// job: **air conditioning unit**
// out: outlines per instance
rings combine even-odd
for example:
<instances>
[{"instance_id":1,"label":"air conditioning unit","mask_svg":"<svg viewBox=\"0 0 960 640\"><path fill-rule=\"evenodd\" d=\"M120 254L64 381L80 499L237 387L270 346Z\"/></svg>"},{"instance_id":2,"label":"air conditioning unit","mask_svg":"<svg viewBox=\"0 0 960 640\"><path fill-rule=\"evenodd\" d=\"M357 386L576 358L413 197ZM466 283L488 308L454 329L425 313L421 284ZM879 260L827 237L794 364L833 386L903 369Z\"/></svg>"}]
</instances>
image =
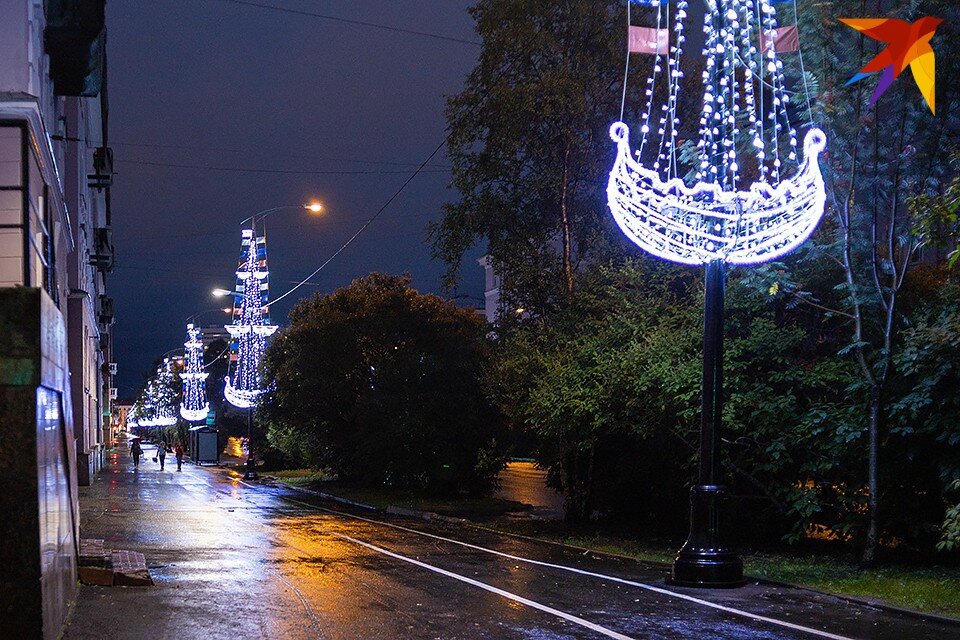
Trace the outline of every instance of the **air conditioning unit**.
<instances>
[{"instance_id":1,"label":"air conditioning unit","mask_svg":"<svg viewBox=\"0 0 960 640\"><path fill-rule=\"evenodd\" d=\"M112 376L116 376L118 372L118 366L116 362L110 362L109 365L109 374Z\"/></svg>"},{"instance_id":2,"label":"air conditioning unit","mask_svg":"<svg viewBox=\"0 0 960 640\"><path fill-rule=\"evenodd\" d=\"M114 314L114 308L113 299L105 295L100 295L98 298L97 311L98 319L101 324L109 325L113 322Z\"/></svg>"},{"instance_id":3,"label":"air conditioning unit","mask_svg":"<svg viewBox=\"0 0 960 640\"><path fill-rule=\"evenodd\" d=\"M114 400L118 399L118 389L112 386L109 390L109 399Z\"/></svg>"}]
</instances>

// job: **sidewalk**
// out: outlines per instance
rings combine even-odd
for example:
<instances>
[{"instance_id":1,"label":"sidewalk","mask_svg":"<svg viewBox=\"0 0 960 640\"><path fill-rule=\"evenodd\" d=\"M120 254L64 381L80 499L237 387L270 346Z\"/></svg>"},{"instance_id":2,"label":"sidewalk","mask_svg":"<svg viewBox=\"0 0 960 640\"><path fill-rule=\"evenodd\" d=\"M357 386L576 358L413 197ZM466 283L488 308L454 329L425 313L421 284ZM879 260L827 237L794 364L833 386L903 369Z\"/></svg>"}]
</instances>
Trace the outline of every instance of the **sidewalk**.
<instances>
[{"instance_id":1,"label":"sidewalk","mask_svg":"<svg viewBox=\"0 0 960 640\"><path fill-rule=\"evenodd\" d=\"M164 472L151 460L155 450L147 445L138 471L134 471L132 459L126 449L110 451L107 465L88 487L80 488L81 537L104 539L106 548L122 548L144 553L155 587L112 587L82 586L63 637L67 640L166 638L190 639L278 637L301 638L302 615L297 612L299 605L279 576L270 569L273 547L269 530L246 514L252 506L227 475L184 463L182 472L177 473L175 457L168 456Z\"/></svg>"}]
</instances>

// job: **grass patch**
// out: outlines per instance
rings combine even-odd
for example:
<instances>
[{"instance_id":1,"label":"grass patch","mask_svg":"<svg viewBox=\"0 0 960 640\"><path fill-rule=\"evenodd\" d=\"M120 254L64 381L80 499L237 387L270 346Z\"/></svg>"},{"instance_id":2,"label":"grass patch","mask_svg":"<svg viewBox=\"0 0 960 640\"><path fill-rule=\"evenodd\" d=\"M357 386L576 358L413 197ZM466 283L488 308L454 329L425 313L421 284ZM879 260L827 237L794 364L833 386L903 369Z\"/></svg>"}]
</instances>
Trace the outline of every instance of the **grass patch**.
<instances>
[{"instance_id":1,"label":"grass patch","mask_svg":"<svg viewBox=\"0 0 960 640\"><path fill-rule=\"evenodd\" d=\"M300 469L276 470L263 473L279 481L295 486L306 487L328 479L328 477L321 471L304 468Z\"/></svg>"},{"instance_id":2,"label":"grass patch","mask_svg":"<svg viewBox=\"0 0 960 640\"><path fill-rule=\"evenodd\" d=\"M311 483L311 488L383 509L392 506L421 511L427 511L449 516L484 520L514 512L527 510L531 507L520 502L491 497L480 497L460 496L445 498L429 496L410 490L384 487L368 488L361 488L338 486L322 482Z\"/></svg>"},{"instance_id":3,"label":"grass patch","mask_svg":"<svg viewBox=\"0 0 960 640\"><path fill-rule=\"evenodd\" d=\"M754 576L800 584L836 594L879 599L893 606L960 618L960 569L952 567L916 567L893 565L862 571L855 565L824 556L800 557L765 555L749 555L744 558L747 573Z\"/></svg>"}]
</instances>

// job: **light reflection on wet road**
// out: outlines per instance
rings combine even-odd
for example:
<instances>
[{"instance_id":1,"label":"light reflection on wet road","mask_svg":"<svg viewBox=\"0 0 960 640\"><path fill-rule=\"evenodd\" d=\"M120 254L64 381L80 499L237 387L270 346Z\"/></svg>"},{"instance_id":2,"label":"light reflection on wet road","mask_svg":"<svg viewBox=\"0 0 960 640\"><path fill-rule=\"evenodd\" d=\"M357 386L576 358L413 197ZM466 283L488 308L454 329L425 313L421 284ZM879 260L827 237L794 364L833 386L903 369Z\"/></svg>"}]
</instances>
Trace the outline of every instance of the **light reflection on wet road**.
<instances>
[{"instance_id":1,"label":"light reflection on wet road","mask_svg":"<svg viewBox=\"0 0 960 640\"><path fill-rule=\"evenodd\" d=\"M325 502L277 488L242 483L222 472L185 465L183 474L145 464L135 475L122 458L81 493L83 537L105 537L108 546L144 551L157 585L149 588L83 587L65 638L332 638L657 638L735 639L814 638L819 636L614 581L531 563L525 558L662 587L662 569L615 558L587 556L571 550L446 523L393 519L360 510L347 514ZM850 605L833 598L771 587L753 586L734 592L685 592L720 605L852 638L915 639L960 637L960 627L942 626Z\"/></svg>"}]
</instances>

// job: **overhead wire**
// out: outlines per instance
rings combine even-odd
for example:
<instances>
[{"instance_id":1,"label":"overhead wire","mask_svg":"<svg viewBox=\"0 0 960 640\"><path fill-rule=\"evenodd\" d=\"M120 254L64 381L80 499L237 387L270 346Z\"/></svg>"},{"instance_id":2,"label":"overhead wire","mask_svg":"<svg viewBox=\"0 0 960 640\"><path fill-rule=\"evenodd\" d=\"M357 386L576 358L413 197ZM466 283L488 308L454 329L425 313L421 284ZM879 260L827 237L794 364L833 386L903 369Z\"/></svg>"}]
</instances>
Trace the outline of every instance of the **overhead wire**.
<instances>
[{"instance_id":1,"label":"overhead wire","mask_svg":"<svg viewBox=\"0 0 960 640\"><path fill-rule=\"evenodd\" d=\"M291 14L311 17L353 25L430 38L475 46L481 46L482 42L434 33L415 30L365 21L289 8L265 4L248 0L209 0L276 11Z\"/></svg>"},{"instance_id":2,"label":"overhead wire","mask_svg":"<svg viewBox=\"0 0 960 640\"><path fill-rule=\"evenodd\" d=\"M287 174L304 175L366 175L389 174L402 174L407 172L402 170L317 170L249 168L239 167L228 167L208 165L194 165L137 160L115 159L116 164L129 164L167 168L179 168L214 171L248 173ZM423 170L422 173L449 173L449 167Z\"/></svg>"},{"instance_id":3,"label":"overhead wire","mask_svg":"<svg viewBox=\"0 0 960 640\"><path fill-rule=\"evenodd\" d=\"M380 207L378 211L359 228L346 242L315 270L289 290L280 296L270 301L271 305L275 304L303 286L341 253L370 226L422 171L444 146L452 134L451 130L430 154L389 199Z\"/></svg>"}]
</instances>

